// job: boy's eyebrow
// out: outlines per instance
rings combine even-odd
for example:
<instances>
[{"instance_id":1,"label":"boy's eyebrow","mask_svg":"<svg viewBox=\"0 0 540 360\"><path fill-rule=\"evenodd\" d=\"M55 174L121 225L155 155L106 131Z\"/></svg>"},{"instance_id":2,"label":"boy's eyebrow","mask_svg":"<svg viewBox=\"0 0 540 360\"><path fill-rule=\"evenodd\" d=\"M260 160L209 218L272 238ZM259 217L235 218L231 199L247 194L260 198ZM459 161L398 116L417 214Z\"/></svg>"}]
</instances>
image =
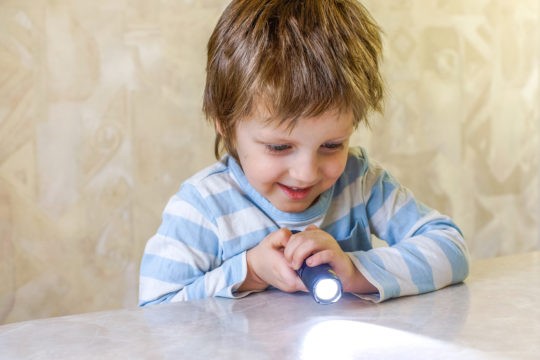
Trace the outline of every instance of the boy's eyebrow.
<instances>
[{"instance_id":1,"label":"boy's eyebrow","mask_svg":"<svg viewBox=\"0 0 540 360\"><path fill-rule=\"evenodd\" d=\"M271 136L267 136L267 139L262 139L257 137L255 138L255 142L260 144L277 143L290 143L292 142L290 138L284 138L280 137L272 138Z\"/></svg>"},{"instance_id":2,"label":"boy's eyebrow","mask_svg":"<svg viewBox=\"0 0 540 360\"><path fill-rule=\"evenodd\" d=\"M256 136L254 140L255 142L260 144L277 143L284 144L294 142L290 137L283 137L279 135L274 138L272 134L268 134L270 135ZM345 135L325 140L321 143L334 143L345 142L350 138L351 134L347 134Z\"/></svg>"},{"instance_id":3,"label":"boy's eyebrow","mask_svg":"<svg viewBox=\"0 0 540 360\"><path fill-rule=\"evenodd\" d=\"M336 138L330 139L324 142L343 142L350 138L350 135L345 136Z\"/></svg>"}]
</instances>

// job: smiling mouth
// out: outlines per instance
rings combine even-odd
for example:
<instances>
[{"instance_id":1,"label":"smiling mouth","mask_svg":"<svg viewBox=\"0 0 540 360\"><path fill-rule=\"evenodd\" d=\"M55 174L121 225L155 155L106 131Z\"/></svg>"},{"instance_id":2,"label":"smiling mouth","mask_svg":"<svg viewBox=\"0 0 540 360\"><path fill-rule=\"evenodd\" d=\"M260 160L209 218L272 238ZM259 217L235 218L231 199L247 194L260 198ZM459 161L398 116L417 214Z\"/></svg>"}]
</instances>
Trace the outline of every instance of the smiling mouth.
<instances>
[{"instance_id":1,"label":"smiling mouth","mask_svg":"<svg viewBox=\"0 0 540 360\"><path fill-rule=\"evenodd\" d=\"M293 200L302 200L304 199L310 194L312 187L301 188L295 187L290 187L282 184L278 184L279 186L282 190L287 196L289 198Z\"/></svg>"}]
</instances>

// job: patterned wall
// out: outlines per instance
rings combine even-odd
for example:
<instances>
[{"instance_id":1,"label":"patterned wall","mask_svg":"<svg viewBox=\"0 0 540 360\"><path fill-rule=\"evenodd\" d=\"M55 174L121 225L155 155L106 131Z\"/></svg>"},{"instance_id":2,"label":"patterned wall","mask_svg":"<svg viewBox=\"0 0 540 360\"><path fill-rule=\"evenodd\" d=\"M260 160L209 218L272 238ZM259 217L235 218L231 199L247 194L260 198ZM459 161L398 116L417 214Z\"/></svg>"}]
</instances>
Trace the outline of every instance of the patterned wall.
<instances>
[{"instance_id":1,"label":"patterned wall","mask_svg":"<svg viewBox=\"0 0 540 360\"><path fill-rule=\"evenodd\" d=\"M146 240L156 230L164 204L183 179L212 161L212 133L200 111L204 72L206 40L227 0L130 1L4 0L0 2L0 323L136 305L139 260ZM373 118L371 131L360 130L354 141L365 146L423 201L452 215L464 229L474 258L489 257L540 248L539 185L539 90L540 0L370 0L364 2L384 29L386 42L384 72L389 89L385 114Z\"/></svg>"}]
</instances>

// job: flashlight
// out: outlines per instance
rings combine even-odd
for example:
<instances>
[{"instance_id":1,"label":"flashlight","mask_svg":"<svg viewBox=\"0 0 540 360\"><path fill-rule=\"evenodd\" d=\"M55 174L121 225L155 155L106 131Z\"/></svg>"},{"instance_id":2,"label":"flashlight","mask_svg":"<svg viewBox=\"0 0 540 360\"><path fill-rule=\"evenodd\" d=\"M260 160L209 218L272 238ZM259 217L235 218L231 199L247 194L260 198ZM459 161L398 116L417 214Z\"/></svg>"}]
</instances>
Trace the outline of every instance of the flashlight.
<instances>
[{"instance_id":1,"label":"flashlight","mask_svg":"<svg viewBox=\"0 0 540 360\"><path fill-rule=\"evenodd\" d=\"M316 302L322 304L329 304L337 302L341 298L343 290L341 281L329 264L323 264L313 267L309 267L304 260L303 264L296 272ZM299 232L293 229L292 234Z\"/></svg>"},{"instance_id":2,"label":"flashlight","mask_svg":"<svg viewBox=\"0 0 540 360\"><path fill-rule=\"evenodd\" d=\"M342 284L339 278L332 269L329 264L323 264L313 267L308 267L305 261L304 261L301 267L297 271L297 273L309 291L316 302L322 304L328 304L337 302L342 297Z\"/></svg>"}]
</instances>

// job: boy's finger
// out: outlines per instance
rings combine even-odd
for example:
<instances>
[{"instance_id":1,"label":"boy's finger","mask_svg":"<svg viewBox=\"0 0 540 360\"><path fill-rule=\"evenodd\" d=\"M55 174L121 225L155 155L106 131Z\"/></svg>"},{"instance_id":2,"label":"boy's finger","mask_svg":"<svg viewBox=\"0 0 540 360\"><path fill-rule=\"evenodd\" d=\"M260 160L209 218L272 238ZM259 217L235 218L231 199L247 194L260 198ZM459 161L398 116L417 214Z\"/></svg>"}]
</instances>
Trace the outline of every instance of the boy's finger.
<instances>
[{"instance_id":1,"label":"boy's finger","mask_svg":"<svg viewBox=\"0 0 540 360\"><path fill-rule=\"evenodd\" d=\"M302 281L300 277L298 275L297 278L297 288L299 291L308 292L308 290L304 283Z\"/></svg>"},{"instance_id":2,"label":"boy's finger","mask_svg":"<svg viewBox=\"0 0 540 360\"><path fill-rule=\"evenodd\" d=\"M283 228L276 231L269 236L269 239L271 242L272 247L277 248L283 248L286 246L291 234L290 230L285 228Z\"/></svg>"},{"instance_id":3,"label":"boy's finger","mask_svg":"<svg viewBox=\"0 0 540 360\"><path fill-rule=\"evenodd\" d=\"M333 259L329 250L324 250L319 252L318 252L308 257L306 260L307 265L311 267L317 266L321 264L328 263L332 265L331 263Z\"/></svg>"}]
</instances>

